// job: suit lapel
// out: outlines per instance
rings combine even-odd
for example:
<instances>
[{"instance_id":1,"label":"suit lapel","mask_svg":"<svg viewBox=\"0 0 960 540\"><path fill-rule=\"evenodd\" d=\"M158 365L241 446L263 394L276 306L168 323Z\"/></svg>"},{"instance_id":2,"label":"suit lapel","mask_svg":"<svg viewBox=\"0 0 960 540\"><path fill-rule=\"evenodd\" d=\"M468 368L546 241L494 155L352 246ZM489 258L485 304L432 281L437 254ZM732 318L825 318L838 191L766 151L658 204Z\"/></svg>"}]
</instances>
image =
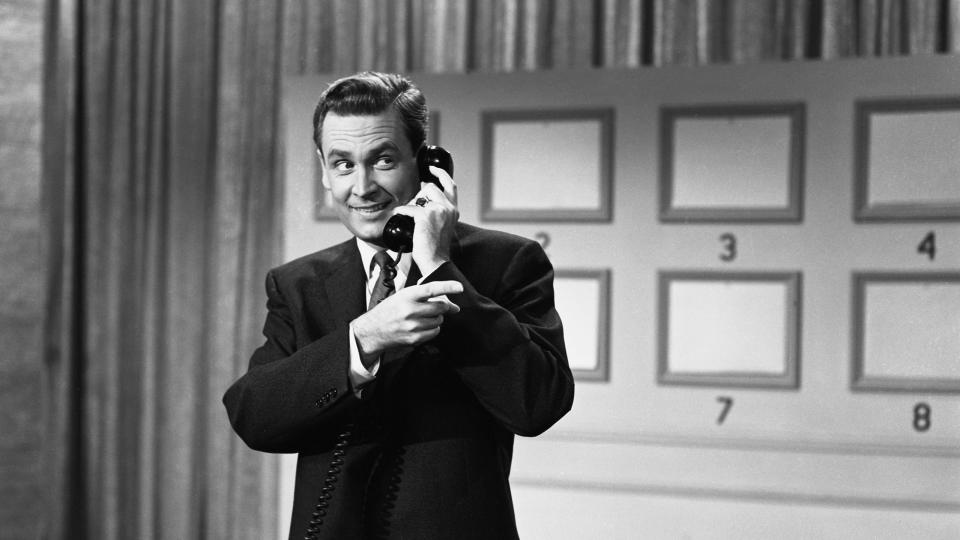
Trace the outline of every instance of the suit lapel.
<instances>
[{"instance_id":1,"label":"suit lapel","mask_svg":"<svg viewBox=\"0 0 960 540\"><path fill-rule=\"evenodd\" d=\"M415 263L411 262L410 269L407 277L404 286L407 287L418 284L417 282L422 276L421 272Z\"/></svg>"},{"instance_id":2,"label":"suit lapel","mask_svg":"<svg viewBox=\"0 0 960 540\"><path fill-rule=\"evenodd\" d=\"M334 326L351 321L362 314L365 309L365 282L361 259L354 240L344 246L342 253L334 261L330 269L330 273L324 281L329 304L327 308L333 320Z\"/></svg>"}]
</instances>

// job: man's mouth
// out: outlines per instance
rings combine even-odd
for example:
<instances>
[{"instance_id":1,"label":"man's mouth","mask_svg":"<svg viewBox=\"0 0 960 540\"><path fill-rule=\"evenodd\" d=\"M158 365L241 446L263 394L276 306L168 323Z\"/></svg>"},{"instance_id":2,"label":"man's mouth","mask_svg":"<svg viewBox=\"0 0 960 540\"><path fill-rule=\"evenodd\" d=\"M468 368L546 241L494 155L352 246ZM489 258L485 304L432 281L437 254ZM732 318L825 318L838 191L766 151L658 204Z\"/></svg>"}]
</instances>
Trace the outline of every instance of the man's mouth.
<instances>
[{"instance_id":1,"label":"man's mouth","mask_svg":"<svg viewBox=\"0 0 960 540\"><path fill-rule=\"evenodd\" d=\"M384 209L389 205L389 201L381 202L381 203L358 206L351 205L350 208L351 211L361 214L374 214Z\"/></svg>"}]
</instances>

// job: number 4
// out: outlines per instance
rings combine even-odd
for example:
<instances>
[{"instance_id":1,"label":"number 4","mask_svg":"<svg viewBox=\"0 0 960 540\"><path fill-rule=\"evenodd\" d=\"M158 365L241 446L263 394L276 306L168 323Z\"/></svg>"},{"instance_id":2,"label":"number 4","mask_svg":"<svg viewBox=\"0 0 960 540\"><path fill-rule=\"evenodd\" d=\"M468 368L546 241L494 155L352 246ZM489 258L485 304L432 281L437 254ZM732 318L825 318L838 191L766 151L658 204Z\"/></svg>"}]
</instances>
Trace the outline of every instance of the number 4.
<instances>
[{"instance_id":1,"label":"number 4","mask_svg":"<svg viewBox=\"0 0 960 540\"><path fill-rule=\"evenodd\" d=\"M935 259L936 247L935 235L933 231L930 231L923 239L917 248L917 253L926 254L931 261Z\"/></svg>"}]
</instances>

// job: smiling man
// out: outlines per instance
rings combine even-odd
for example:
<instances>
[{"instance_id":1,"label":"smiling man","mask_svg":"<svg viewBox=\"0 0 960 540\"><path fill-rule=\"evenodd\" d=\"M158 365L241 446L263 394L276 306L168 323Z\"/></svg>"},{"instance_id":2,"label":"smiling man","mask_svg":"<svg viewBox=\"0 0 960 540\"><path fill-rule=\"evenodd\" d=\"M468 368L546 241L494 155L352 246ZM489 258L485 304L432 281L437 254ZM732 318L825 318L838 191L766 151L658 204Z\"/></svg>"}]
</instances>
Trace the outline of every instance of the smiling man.
<instances>
[{"instance_id":1,"label":"smiling man","mask_svg":"<svg viewBox=\"0 0 960 540\"><path fill-rule=\"evenodd\" d=\"M354 238L270 270L266 280L268 314L264 327L265 343L252 354L248 371L227 390L223 398L233 428L252 449L299 454L290 538L516 539L517 535L509 482L514 435L535 436L550 427L572 407L574 389L564 347L561 323L553 304L553 269L537 242L460 223L455 182L445 170L430 167L440 185L419 181L415 157L426 141L428 115L424 95L402 76L367 72L335 81L321 96L314 115L314 140L323 172L323 186L332 193L338 217ZM393 214L405 214L414 220L412 253L394 253L382 241L383 226Z\"/></svg>"}]
</instances>

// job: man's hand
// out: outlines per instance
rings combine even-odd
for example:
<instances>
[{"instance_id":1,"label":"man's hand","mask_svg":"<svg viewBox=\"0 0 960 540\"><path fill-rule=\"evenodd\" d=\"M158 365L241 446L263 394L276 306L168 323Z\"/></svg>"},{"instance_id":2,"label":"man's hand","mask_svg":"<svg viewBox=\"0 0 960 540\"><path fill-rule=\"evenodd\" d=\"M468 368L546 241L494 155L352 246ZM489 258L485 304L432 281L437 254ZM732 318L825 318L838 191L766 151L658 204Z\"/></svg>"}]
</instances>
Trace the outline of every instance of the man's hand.
<instances>
[{"instance_id":1,"label":"man's hand","mask_svg":"<svg viewBox=\"0 0 960 540\"><path fill-rule=\"evenodd\" d=\"M457 205L457 187L447 172L438 167L430 166L430 171L439 178L443 188L442 190L432 183L422 182L421 189L408 205L397 207L395 213L407 215L413 218L415 223L412 254L414 260L423 275L427 276L443 263L450 260L450 245L454 235L454 228L459 218L459 211ZM426 200L427 202L421 206L416 205L416 200Z\"/></svg>"},{"instance_id":2,"label":"man's hand","mask_svg":"<svg viewBox=\"0 0 960 540\"><path fill-rule=\"evenodd\" d=\"M463 285L456 281L438 281L405 287L356 319L351 323L360 351L361 357L365 365L387 350L401 346L416 345L434 338L439 332L445 314L459 312L460 308L444 295L463 293Z\"/></svg>"}]
</instances>

